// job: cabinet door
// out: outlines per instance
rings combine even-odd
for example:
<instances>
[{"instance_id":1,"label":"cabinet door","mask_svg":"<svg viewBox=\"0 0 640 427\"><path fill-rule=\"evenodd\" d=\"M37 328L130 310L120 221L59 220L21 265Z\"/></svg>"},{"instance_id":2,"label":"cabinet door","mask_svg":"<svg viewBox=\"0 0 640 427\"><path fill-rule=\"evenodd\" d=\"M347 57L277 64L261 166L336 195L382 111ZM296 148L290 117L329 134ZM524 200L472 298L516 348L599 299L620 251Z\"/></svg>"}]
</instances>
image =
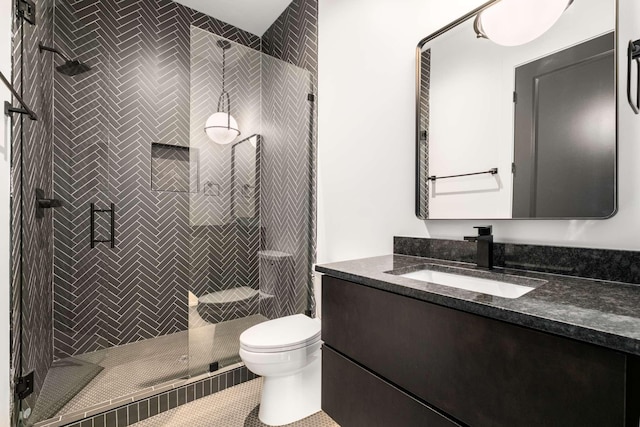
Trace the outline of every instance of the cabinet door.
<instances>
[{"instance_id":1,"label":"cabinet door","mask_svg":"<svg viewBox=\"0 0 640 427\"><path fill-rule=\"evenodd\" d=\"M476 427L485 426L559 426L623 426L625 409L625 355L599 347L559 337L329 277L323 276L323 297L322 338L326 344L463 423Z\"/></svg>"},{"instance_id":2,"label":"cabinet door","mask_svg":"<svg viewBox=\"0 0 640 427\"><path fill-rule=\"evenodd\" d=\"M460 425L449 420L432 409L383 380L325 346L323 350L322 409L334 419L341 427L355 427L359 426L376 427L412 427L416 426L437 427L455 427Z\"/></svg>"}]
</instances>

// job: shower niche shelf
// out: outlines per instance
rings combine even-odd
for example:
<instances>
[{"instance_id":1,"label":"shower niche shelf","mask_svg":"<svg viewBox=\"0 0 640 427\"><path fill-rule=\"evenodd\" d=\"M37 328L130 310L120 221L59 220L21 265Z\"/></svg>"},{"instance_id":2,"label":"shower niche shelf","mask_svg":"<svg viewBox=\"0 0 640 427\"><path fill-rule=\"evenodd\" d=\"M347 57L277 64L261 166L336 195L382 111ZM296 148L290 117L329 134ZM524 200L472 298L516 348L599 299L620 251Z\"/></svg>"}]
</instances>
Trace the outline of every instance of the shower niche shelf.
<instances>
[{"instance_id":1,"label":"shower niche shelf","mask_svg":"<svg viewBox=\"0 0 640 427\"><path fill-rule=\"evenodd\" d=\"M158 143L152 143L151 152L151 190L156 191L194 193L198 192L197 184L198 166L197 150L185 146L173 145Z\"/></svg>"}]
</instances>

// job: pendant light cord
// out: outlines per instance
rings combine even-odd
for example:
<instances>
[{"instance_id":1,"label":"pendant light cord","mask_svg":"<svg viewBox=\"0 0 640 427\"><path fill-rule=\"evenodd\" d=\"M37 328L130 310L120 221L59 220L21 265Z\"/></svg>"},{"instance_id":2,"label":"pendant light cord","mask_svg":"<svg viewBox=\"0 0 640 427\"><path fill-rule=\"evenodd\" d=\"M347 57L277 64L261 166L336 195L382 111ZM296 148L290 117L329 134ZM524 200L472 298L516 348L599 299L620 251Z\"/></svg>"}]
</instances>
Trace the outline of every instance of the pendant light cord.
<instances>
[{"instance_id":1,"label":"pendant light cord","mask_svg":"<svg viewBox=\"0 0 640 427\"><path fill-rule=\"evenodd\" d=\"M231 117L230 113L231 107L230 97L226 90L226 52L227 48L224 47L222 48L223 52L222 75L222 91L218 100L218 104L217 108L218 112L224 112L227 114L227 129L231 129L231 122L230 124ZM226 104L227 108L225 112L224 110L224 101L226 98ZM222 109L220 108L222 104Z\"/></svg>"}]
</instances>

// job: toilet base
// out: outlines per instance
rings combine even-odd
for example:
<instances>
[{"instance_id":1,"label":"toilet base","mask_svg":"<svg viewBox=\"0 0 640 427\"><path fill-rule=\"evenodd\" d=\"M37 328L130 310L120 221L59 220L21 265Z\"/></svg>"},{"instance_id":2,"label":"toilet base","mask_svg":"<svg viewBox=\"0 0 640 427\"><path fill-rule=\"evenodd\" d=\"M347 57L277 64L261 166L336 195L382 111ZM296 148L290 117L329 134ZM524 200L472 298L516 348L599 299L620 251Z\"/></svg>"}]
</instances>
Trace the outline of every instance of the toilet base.
<instances>
[{"instance_id":1,"label":"toilet base","mask_svg":"<svg viewBox=\"0 0 640 427\"><path fill-rule=\"evenodd\" d=\"M279 426L295 422L319 412L321 408L321 350L317 350L314 355L308 356L314 360L303 369L296 373L284 376L263 376L263 386L259 414L259 418L261 422L270 426Z\"/></svg>"}]
</instances>

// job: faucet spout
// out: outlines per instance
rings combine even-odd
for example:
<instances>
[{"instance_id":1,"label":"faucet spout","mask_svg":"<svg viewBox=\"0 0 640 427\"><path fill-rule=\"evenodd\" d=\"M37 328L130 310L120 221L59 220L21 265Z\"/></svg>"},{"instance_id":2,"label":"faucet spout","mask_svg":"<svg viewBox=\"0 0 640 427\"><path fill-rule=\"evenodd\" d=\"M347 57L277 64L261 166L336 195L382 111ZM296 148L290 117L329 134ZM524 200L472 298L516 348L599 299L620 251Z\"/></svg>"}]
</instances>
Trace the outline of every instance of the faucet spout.
<instances>
[{"instance_id":1,"label":"faucet spout","mask_svg":"<svg viewBox=\"0 0 640 427\"><path fill-rule=\"evenodd\" d=\"M478 229L478 236L464 236L464 240L472 242L476 242L477 246L476 262L478 267L492 269L493 267L493 243L492 226L477 226L473 228Z\"/></svg>"}]
</instances>

